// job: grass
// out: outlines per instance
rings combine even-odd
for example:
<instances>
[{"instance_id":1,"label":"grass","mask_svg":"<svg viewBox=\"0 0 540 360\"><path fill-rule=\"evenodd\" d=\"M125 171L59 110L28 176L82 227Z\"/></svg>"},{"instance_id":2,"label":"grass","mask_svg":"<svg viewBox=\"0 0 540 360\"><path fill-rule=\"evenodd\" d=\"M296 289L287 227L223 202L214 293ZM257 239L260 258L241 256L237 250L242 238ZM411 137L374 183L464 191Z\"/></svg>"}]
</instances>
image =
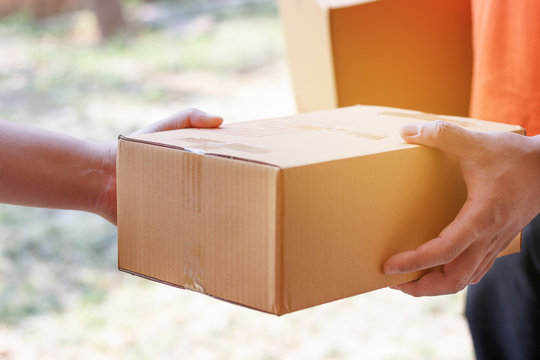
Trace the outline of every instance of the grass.
<instances>
[{"instance_id":1,"label":"grass","mask_svg":"<svg viewBox=\"0 0 540 360\"><path fill-rule=\"evenodd\" d=\"M60 311L71 302L95 303L102 300L110 284L103 280L103 273L116 273L116 233L114 227L91 215L58 211L0 206L0 232L2 239L0 246L2 276L3 280L0 284L0 321L13 324L28 317L51 311Z\"/></svg>"}]
</instances>

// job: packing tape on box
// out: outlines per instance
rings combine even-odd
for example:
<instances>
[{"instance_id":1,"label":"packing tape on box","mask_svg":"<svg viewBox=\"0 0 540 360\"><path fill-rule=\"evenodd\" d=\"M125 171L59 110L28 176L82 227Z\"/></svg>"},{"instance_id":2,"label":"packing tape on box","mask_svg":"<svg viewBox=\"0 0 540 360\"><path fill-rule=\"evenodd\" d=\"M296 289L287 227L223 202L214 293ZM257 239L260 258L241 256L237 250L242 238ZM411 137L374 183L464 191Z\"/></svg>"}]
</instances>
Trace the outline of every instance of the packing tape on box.
<instances>
[{"instance_id":1,"label":"packing tape on box","mask_svg":"<svg viewBox=\"0 0 540 360\"><path fill-rule=\"evenodd\" d=\"M184 250L184 277L183 286L184 288L202 293L206 293L203 286L204 274L204 246L201 244L186 243Z\"/></svg>"}]
</instances>

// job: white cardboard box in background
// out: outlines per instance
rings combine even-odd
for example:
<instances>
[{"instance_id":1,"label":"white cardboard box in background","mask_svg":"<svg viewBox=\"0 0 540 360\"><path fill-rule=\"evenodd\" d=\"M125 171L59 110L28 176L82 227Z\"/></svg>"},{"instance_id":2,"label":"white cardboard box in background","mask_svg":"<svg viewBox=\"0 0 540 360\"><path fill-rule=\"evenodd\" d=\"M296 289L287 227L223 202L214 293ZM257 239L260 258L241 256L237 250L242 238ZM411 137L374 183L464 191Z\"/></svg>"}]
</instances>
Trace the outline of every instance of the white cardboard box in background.
<instances>
[{"instance_id":1,"label":"white cardboard box in background","mask_svg":"<svg viewBox=\"0 0 540 360\"><path fill-rule=\"evenodd\" d=\"M412 109L432 113L468 116L472 69L471 0L279 0L279 10L285 34L288 60L298 111L313 111L360 104L380 105Z\"/></svg>"}]
</instances>

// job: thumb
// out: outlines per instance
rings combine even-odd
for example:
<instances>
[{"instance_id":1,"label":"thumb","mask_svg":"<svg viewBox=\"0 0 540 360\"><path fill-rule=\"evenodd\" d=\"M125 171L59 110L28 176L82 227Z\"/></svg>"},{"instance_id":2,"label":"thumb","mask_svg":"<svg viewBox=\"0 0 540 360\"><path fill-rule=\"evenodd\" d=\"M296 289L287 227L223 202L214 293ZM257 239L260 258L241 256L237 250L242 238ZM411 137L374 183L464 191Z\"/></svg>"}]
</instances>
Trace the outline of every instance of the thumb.
<instances>
[{"instance_id":1,"label":"thumb","mask_svg":"<svg viewBox=\"0 0 540 360\"><path fill-rule=\"evenodd\" d=\"M401 128L400 135L407 143L423 145L435 148L455 156L459 158L470 152L470 147L476 145L474 139L476 134L459 126L442 121L436 121L432 122L406 125Z\"/></svg>"},{"instance_id":2,"label":"thumb","mask_svg":"<svg viewBox=\"0 0 540 360\"><path fill-rule=\"evenodd\" d=\"M188 109L174 114L166 118L145 127L137 131L136 133L145 133L158 132L178 129L191 127L202 128L210 128L219 127L223 121L222 117L215 115L209 114L203 111L196 109Z\"/></svg>"}]
</instances>

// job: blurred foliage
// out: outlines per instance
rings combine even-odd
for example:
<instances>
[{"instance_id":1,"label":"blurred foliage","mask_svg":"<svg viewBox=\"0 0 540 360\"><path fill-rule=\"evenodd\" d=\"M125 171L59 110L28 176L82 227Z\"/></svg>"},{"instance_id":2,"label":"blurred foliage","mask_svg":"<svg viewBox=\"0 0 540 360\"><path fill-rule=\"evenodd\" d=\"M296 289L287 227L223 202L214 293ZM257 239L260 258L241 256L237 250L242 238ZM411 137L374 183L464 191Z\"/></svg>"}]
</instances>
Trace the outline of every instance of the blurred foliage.
<instances>
[{"instance_id":1,"label":"blurred foliage","mask_svg":"<svg viewBox=\"0 0 540 360\"><path fill-rule=\"evenodd\" d=\"M0 283L0 322L14 322L45 311L61 310L63 306L73 301L87 303L91 303L102 300L109 285L102 274L116 270L116 229L93 215L71 212L27 208L2 205L0 209L0 271L2 279Z\"/></svg>"},{"instance_id":2,"label":"blurred foliage","mask_svg":"<svg viewBox=\"0 0 540 360\"><path fill-rule=\"evenodd\" d=\"M105 135L96 139L114 139L117 119L106 109L110 104L121 103L125 109L143 104L160 106L180 98L189 100L195 93L183 90L177 90L157 80L185 72L235 75L248 72L280 56L280 31L275 4L271 1L240 2L223 0L219 2L203 1L164 1L154 2L130 1L126 3L129 25L126 32L101 44L96 38L95 20L90 10L67 14L37 22L21 12L0 20L0 117L8 120L40 125L48 118L53 130L88 136L96 127L103 126ZM95 215L80 213L0 205L0 322L14 324L28 317L52 311L62 311L66 306L100 303L121 275L116 269L116 228ZM88 111L97 106L99 111Z\"/></svg>"},{"instance_id":3,"label":"blurred foliage","mask_svg":"<svg viewBox=\"0 0 540 360\"><path fill-rule=\"evenodd\" d=\"M0 36L18 43L16 49L22 52L9 68L0 71L0 116L9 120L30 122L42 115L44 111L66 108L75 113L79 121L90 122L85 105L91 96L106 97L111 100L150 103L162 103L191 95L184 92L176 92L155 81L144 81L163 74L191 71L204 71L218 73L239 73L248 71L276 58L280 32L274 2L260 1L242 6L226 6L227 1L219 2L212 7L210 2L186 1L169 1L163 3L159 10L143 7L139 9L136 3L130 5L131 17L130 28L123 34L101 44L95 43L83 38L95 21L91 12L82 12L72 15L36 22L23 14L16 14L2 20L0 27ZM253 21L257 21L256 31L252 31Z\"/></svg>"}]
</instances>

